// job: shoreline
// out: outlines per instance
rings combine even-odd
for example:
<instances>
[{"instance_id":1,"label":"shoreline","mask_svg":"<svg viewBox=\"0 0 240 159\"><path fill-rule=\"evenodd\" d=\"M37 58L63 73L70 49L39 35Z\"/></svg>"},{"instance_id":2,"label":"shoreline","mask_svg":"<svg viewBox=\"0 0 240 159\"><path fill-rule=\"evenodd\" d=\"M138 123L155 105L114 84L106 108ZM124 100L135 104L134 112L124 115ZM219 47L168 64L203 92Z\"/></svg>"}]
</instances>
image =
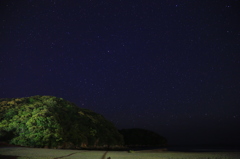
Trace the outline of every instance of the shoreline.
<instances>
[{"instance_id":1,"label":"shoreline","mask_svg":"<svg viewBox=\"0 0 240 159\"><path fill-rule=\"evenodd\" d=\"M7 146L0 146L0 149L30 149L49 150L54 150L79 151L107 151L112 152L110 151L134 153L135 152L191 152L200 152L198 153L205 152L240 152L240 147L234 148L229 148L211 147L212 148L206 147L180 147L174 148L176 147L170 148L172 147L160 148L155 148L137 149L130 149L132 148L124 149L58 149L40 148L28 147L18 146L10 145L12 146L5 145Z\"/></svg>"},{"instance_id":2,"label":"shoreline","mask_svg":"<svg viewBox=\"0 0 240 159\"><path fill-rule=\"evenodd\" d=\"M226 145L228 146L220 145L190 145L182 146L178 145L180 146L169 146L161 147L141 146L137 147L132 146L128 146L120 148L106 148L108 149L102 148L91 148L73 149L48 149L50 150L71 150L90 151L116 151L139 152L240 152L240 146L236 145ZM0 142L0 149L3 148L32 148L34 147L27 147L15 145L12 145L4 142ZM48 148L33 148L35 149L45 149L47 150Z\"/></svg>"}]
</instances>

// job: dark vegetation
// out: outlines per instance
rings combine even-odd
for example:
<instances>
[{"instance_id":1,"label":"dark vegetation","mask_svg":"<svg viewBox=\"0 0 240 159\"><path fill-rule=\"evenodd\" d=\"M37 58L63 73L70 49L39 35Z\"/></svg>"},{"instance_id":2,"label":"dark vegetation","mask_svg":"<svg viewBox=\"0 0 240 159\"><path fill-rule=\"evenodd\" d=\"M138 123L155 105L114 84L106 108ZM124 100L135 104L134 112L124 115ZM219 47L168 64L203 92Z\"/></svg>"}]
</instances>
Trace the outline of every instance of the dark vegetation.
<instances>
[{"instance_id":1,"label":"dark vegetation","mask_svg":"<svg viewBox=\"0 0 240 159\"><path fill-rule=\"evenodd\" d=\"M125 145L129 147L144 147L153 146L157 147L166 146L167 144L167 139L154 132L147 130L135 128L136 129L123 129L119 131L123 136L124 138Z\"/></svg>"},{"instance_id":2,"label":"dark vegetation","mask_svg":"<svg viewBox=\"0 0 240 159\"><path fill-rule=\"evenodd\" d=\"M112 123L107 120L101 115L87 109L79 108L74 104L61 98L50 96L31 96L33 97L17 98L10 98L0 99L0 143L5 143L13 145L32 147L59 148L73 148L100 149L104 148L113 149L124 149L130 146L165 146L167 142L165 138L151 131L140 129L125 129L118 131ZM125 148L123 146L125 142Z\"/></svg>"},{"instance_id":3,"label":"dark vegetation","mask_svg":"<svg viewBox=\"0 0 240 159\"><path fill-rule=\"evenodd\" d=\"M61 98L50 96L34 96L30 97L5 99L0 99L0 140L11 144L32 147L62 148L86 148L111 147L123 145L123 138L122 136L111 122L107 121L103 116L89 110L78 107L72 103Z\"/></svg>"}]
</instances>

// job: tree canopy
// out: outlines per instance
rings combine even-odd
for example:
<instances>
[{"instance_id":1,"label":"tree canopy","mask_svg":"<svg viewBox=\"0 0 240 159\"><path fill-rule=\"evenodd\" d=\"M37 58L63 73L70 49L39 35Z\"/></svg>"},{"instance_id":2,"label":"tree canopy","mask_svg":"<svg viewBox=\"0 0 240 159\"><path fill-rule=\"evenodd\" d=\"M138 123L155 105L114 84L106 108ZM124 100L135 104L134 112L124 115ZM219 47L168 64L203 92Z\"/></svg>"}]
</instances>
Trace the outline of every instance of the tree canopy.
<instances>
[{"instance_id":1,"label":"tree canopy","mask_svg":"<svg viewBox=\"0 0 240 159\"><path fill-rule=\"evenodd\" d=\"M50 96L31 96L33 97L0 99L0 140L8 142L12 144L24 146L37 147L60 148L73 148L106 147L118 145L123 145L123 138L113 124L107 120L101 115L87 109L79 108L74 104L61 98Z\"/></svg>"}]
</instances>

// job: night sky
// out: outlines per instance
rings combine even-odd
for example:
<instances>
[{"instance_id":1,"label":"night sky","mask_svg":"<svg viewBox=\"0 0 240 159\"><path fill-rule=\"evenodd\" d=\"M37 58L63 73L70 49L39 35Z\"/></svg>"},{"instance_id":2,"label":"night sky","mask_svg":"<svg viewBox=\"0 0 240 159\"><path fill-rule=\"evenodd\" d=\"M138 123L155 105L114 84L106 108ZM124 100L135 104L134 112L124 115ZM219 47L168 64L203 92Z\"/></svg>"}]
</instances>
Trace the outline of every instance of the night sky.
<instances>
[{"instance_id":1,"label":"night sky","mask_svg":"<svg viewBox=\"0 0 240 159\"><path fill-rule=\"evenodd\" d=\"M102 115L115 124L118 129L129 128L142 128L156 132L167 138L170 144L211 144L216 143L235 144L240 142L240 19L240 0L234 0L104 0L71 0L1 0L0 5L0 98L8 98L25 97L37 95L49 95L63 98L74 103L80 107L89 109Z\"/></svg>"}]
</instances>

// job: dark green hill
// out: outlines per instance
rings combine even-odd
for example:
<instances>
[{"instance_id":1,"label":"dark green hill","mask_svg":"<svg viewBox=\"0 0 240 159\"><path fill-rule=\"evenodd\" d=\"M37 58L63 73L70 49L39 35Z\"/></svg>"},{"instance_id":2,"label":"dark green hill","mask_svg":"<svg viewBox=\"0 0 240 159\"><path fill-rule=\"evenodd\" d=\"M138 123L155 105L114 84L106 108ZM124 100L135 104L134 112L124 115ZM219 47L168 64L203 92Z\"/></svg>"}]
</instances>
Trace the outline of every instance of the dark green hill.
<instances>
[{"instance_id":1,"label":"dark green hill","mask_svg":"<svg viewBox=\"0 0 240 159\"><path fill-rule=\"evenodd\" d=\"M123 144L123 137L114 126L111 122L107 121L103 116L89 110L80 108L64 99L51 96L32 96L32 97L5 99L0 99L0 141L8 142L12 144L25 146L36 147L61 148L93 148L114 146Z\"/></svg>"},{"instance_id":2,"label":"dark green hill","mask_svg":"<svg viewBox=\"0 0 240 159\"><path fill-rule=\"evenodd\" d=\"M143 146L143 147L148 146L166 146L167 144L167 139L154 132L148 130L136 128L133 129L123 129L119 131L123 136L124 138L125 145L128 146L140 147Z\"/></svg>"}]
</instances>

